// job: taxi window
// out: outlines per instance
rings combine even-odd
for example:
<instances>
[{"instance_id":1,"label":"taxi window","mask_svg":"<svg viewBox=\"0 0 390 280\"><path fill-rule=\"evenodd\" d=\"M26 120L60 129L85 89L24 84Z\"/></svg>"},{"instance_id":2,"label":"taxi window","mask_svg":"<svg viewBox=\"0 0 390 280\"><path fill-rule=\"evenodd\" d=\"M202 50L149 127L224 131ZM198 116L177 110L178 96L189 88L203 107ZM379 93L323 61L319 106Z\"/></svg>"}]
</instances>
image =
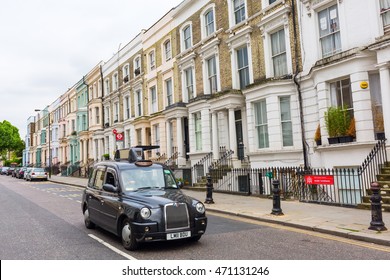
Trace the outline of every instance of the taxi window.
<instances>
[{"instance_id":1,"label":"taxi window","mask_svg":"<svg viewBox=\"0 0 390 280\"><path fill-rule=\"evenodd\" d=\"M121 177L123 185L125 191L136 191L142 188L161 189L165 188L165 182L162 168L148 168L138 167L137 169L125 170L121 173Z\"/></svg>"},{"instance_id":2,"label":"taxi window","mask_svg":"<svg viewBox=\"0 0 390 280\"><path fill-rule=\"evenodd\" d=\"M164 170L164 175L166 183L167 186L171 188L178 188L175 180L170 170Z\"/></svg>"},{"instance_id":3,"label":"taxi window","mask_svg":"<svg viewBox=\"0 0 390 280\"><path fill-rule=\"evenodd\" d=\"M105 172L103 171L105 170L99 169L98 169L96 173L96 179L94 187L99 190L101 190L103 185Z\"/></svg>"}]
</instances>

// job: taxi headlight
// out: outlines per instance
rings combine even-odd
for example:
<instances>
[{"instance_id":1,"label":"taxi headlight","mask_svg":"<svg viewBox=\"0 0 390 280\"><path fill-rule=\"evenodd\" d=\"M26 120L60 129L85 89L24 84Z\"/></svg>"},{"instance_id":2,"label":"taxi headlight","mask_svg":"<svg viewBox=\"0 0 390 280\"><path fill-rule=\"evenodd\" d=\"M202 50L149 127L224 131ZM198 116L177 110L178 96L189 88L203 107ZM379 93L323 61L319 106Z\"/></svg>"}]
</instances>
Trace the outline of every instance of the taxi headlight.
<instances>
[{"instance_id":1,"label":"taxi headlight","mask_svg":"<svg viewBox=\"0 0 390 280\"><path fill-rule=\"evenodd\" d=\"M197 212L200 212L198 213L203 214L205 212L205 208L203 204L204 203L198 202L195 207L196 207Z\"/></svg>"},{"instance_id":2,"label":"taxi headlight","mask_svg":"<svg viewBox=\"0 0 390 280\"><path fill-rule=\"evenodd\" d=\"M143 219L148 219L150 217L151 213L150 209L145 207L140 210L140 214Z\"/></svg>"}]
</instances>

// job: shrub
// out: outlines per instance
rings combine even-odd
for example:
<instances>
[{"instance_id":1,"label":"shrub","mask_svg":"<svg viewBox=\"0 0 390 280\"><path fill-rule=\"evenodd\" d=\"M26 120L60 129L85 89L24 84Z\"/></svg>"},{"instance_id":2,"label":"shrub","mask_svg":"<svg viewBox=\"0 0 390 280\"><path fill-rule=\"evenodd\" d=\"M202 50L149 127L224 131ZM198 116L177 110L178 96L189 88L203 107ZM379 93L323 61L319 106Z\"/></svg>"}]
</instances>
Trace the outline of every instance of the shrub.
<instances>
[{"instance_id":1,"label":"shrub","mask_svg":"<svg viewBox=\"0 0 390 280\"><path fill-rule=\"evenodd\" d=\"M326 113L325 111L325 122L329 137L347 136L347 131L350 125L350 118L349 113L345 108L339 107L329 107L327 111Z\"/></svg>"}]
</instances>

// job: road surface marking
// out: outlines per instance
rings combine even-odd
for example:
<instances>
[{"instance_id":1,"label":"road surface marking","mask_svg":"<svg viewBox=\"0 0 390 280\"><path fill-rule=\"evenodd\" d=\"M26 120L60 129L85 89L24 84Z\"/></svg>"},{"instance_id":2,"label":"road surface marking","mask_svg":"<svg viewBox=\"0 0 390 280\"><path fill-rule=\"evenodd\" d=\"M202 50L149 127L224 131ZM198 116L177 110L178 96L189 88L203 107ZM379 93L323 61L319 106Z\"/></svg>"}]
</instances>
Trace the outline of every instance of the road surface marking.
<instances>
[{"instance_id":1,"label":"road surface marking","mask_svg":"<svg viewBox=\"0 0 390 280\"><path fill-rule=\"evenodd\" d=\"M97 241L103 245L110 249L116 253L130 260L137 260L137 259L126 253L118 249L106 242L92 234L88 234L88 236Z\"/></svg>"}]
</instances>

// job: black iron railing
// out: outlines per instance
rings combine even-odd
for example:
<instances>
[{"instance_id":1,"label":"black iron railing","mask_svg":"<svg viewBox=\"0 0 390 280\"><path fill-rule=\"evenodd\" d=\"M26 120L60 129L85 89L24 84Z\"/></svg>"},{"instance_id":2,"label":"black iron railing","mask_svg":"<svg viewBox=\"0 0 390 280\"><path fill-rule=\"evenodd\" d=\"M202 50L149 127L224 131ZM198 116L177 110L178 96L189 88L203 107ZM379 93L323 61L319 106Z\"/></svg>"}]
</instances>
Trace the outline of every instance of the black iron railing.
<instances>
[{"instance_id":1,"label":"black iron railing","mask_svg":"<svg viewBox=\"0 0 390 280\"><path fill-rule=\"evenodd\" d=\"M370 188L372 182L377 181L376 175L380 174L382 168L387 161L386 144L386 139L378 141L362 164L358 169L359 177L359 182L362 187L361 194L362 198L366 194L366 190Z\"/></svg>"},{"instance_id":2,"label":"black iron railing","mask_svg":"<svg viewBox=\"0 0 390 280\"><path fill-rule=\"evenodd\" d=\"M192 183L195 184L197 183L205 177L213 161L213 153L211 152L206 155L194 165L193 165L191 169L192 177Z\"/></svg>"},{"instance_id":3,"label":"black iron railing","mask_svg":"<svg viewBox=\"0 0 390 280\"><path fill-rule=\"evenodd\" d=\"M229 169L222 165L214 165L210 170L213 180L213 187L215 192L224 192L245 194L249 195L272 196L272 179L278 179L280 183L281 197L297 199L304 202L310 202L342 206L355 206L362 202L362 198L366 195L366 190L370 188L371 182L377 181L376 176L381 173L381 169L387 161L386 146L385 140L380 140L374 147L362 164L362 165L355 168L334 168L330 169L320 168L310 168L306 170L300 167L255 168Z\"/></svg>"}]
</instances>

